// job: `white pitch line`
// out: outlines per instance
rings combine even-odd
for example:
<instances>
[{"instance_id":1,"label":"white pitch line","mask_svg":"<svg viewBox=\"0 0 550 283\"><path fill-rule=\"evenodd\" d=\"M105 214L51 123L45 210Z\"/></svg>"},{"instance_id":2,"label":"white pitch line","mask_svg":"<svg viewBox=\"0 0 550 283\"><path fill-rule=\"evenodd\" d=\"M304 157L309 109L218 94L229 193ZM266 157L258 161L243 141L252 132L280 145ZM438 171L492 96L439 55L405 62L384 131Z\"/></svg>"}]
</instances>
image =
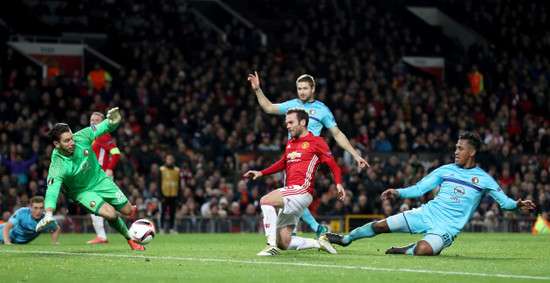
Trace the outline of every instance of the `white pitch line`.
<instances>
[{"instance_id":1,"label":"white pitch line","mask_svg":"<svg viewBox=\"0 0 550 283\"><path fill-rule=\"evenodd\" d=\"M276 262L248 261L239 260L219 259L193 258L176 257L166 256L127 255L112 254L92 253L78 253L66 252L44 251L29 251L7 250L0 250L0 253L21 253L44 254L69 255L80 256L105 256L125 258L138 258L149 259L172 260L192 261L215 262L237 263L248 264L288 265L293 266L319 267L328 268L349 269L353 269L377 271L416 273L451 275L473 276L484 277L513 278L524 279L550 280L550 277L534 276L521 275L499 274L476 273L468 272L447 271L429 270L406 269L394 268L384 268L361 266L350 266L334 265L312 264L308 263Z\"/></svg>"}]
</instances>

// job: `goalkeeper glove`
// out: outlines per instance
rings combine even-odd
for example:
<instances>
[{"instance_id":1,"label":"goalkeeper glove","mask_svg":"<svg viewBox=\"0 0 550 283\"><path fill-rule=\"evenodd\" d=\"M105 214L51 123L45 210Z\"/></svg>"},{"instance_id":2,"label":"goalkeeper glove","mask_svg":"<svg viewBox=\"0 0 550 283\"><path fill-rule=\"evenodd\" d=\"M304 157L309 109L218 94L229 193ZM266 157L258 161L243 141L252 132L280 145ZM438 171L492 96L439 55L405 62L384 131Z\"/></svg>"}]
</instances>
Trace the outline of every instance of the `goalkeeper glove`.
<instances>
[{"instance_id":1,"label":"goalkeeper glove","mask_svg":"<svg viewBox=\"0 0 550 283\"><path fill-rule=\"evenodd\" d=\"M109 120L109 124L112 125L116 125L120 123L121 121L121 117L117 107L116 107L109 110L106 116Z\"/></svg>"},{"instance_id":2,"label":"goalkeeper glove","mask_svg":"<svg viewBox=\"0 0 550 283\"><path fill-rule=\"evenodd\" d=\"M38 232L50 224L54 221L54 219L51 212L46 212L46 214L43 219L42 218L36 226L35 231Z\"/></svg>"}]
</instances>

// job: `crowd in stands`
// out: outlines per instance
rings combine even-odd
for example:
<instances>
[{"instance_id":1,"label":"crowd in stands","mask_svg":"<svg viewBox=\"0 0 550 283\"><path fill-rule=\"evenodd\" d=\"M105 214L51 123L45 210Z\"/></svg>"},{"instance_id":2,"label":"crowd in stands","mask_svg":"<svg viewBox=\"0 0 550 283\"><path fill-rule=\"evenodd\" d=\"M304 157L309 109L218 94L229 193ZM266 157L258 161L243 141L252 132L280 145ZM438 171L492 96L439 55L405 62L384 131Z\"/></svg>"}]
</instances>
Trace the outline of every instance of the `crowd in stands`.
<instances>
[{"instance_id":1,"label":"crowd in stands","mask_svg":"<svg viewBox=\"0 0 550 283\"><path fill-rule=\"evenodd\" d=\"M310 6L298 16L281 20L281 28L269 35L277 38L278 44L264 46L250 33L229 24L223 29L229 35L226 41L192 12L192 8L183 1L93 1L72 9L102 9L103 13L94 13L92 28L103 30L109 34L111 56L123 66L98 90L84 73L60 70L59 75L43 78L31 68L16 62L11 49L0 55L0 151L2 158L0 169L0 210L3 214L27 205L30 197L45 194L48 169L53 146L45 135L55 122L67 122L74 132L88 126L91 113L120 106L123 122L112 134L122 152L113 179L145 216L158 214L158 169L167 154L173 154L180 169L182 186L177 216L234 217L257 219L259 198L268 191L282 186L284 177L280 174L253 181L242 178L245 171L266 168L279 158L287 139L283 117L264 114L247 80L247 74L257 69L262 79L262 88L272 102L279 103L296 97L295 79L305 72L317 79L316 96L332 110L339 127L361 154L369 159L371 168L360 170L349 155L336 145L329 133L323 133L342 170L344 186L349 192L345 202L336 201L335 186L328 168L321 167L315 181L316 197L310 209L314 215L379 214L388 216L402 210L412 209L433 198L436 192L411 200L381 201L380 194L384 189L405 187L413 184L437 167L452 162L456 139L463 130L476 131L485 140L477 159L479 165L498 181L505 193L513 199L532 199L537 205L536 212L513 212L507 216L531 216L550 209L550 89L550 61L546 51L550 46L550 31L530 30L542 36L530 43L518 30L529 38L529 22L543 28L548 10L546 5L534 7L516 2L534 15L503 8L490 12L488 7L478 19L479 26L492 19L488 15L505 15L515 21L496 22L503 30L498 42L509 42L488 48L477 43L465 51L457 44L434 41L428 33L411 29L387 7L376 1L296 1L298 6ZM450 53L455 64L442 83L416 73L401 61L402 55L439 56ZM477 95L471 94L467 71L475 63L485 78L485 88ZM482 201L476 213L478 217L506 215L488 195ZM87 214L85 210L60 198L59 203L72 215ZM282 15L292 15L292 4L281 0L277 8ZM256 158L239 163L239 153L258 153ZM469 1L469 9L493 1ZM507 36L512 29L516 36ZM526 23L527 27L514 25Z\"/></svg>"}]
</instances>

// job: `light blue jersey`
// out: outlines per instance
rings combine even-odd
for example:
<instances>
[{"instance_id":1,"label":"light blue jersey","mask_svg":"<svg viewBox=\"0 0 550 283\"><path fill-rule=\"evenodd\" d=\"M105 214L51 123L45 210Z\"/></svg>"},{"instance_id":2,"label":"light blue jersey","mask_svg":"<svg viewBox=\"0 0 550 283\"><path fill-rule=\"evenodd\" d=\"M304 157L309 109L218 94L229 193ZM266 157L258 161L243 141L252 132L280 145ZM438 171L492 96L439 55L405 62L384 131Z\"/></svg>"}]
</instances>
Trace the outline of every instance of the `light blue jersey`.
<instances>
[{"instance_id":1,"label":"light blue jersey","mask_svg":"<svg viewBox=\"0 0 550 283\"><path fill-rule=\"evenodd\" d=\"M53 230L57 229L58 225L55 221L50 224L37 233L35 230L36 226L40 220L44 217L45 213L43 213L42 217L37 220L32 218L31 211L30 207L25 207L19 209L11 216L9 220L14 226L10 231L9 235L11 243L24 244L30 242L39 236L43 232L49 229ZM0 241L4 241L2 234L0 232ZM0 225L0 229L4 227L6 224Z\"/></svg>"},{"instance_id":2,"label":"light blue jersey","mask_svg":"<svg viewBox=\"0 0 550 283\"><path fill-rule=\"evenodd\" d=\"M440 190L436 198L423 205L418 209L412 211L413 215L421 210L421 214L441 229L448 232L455 238L458 234L467 223L478 206L483 195L487 193L495 199L504 210L513 210L517 209L516 201L506 196L497 183L490 175L477 166L470 169L465 169L461 168L455 164L450 164L439 167L415 185L407 188L397 190L400 198L417 198L440 185ZM421 226L421 223L408 223L412 233L418 233L414 226ZM408 222L407 212L403 213Z\"/></svg>"},{"instance_id":3,"label":"light blue jersey","mask_svg":"<svg viewBox=\"0 0 550 283\"><path fill-rule=\"evenodd\" d=\"M278 104L278 108L284 116L288 110L294 108L301 108L306 110L309 115L308 130L316 136L320 136L321 132L324 127L328 129L337 126L333 115L329 108L323 103L317 100L303 104L299 99L293 99L280 104Z\"/></svg>"}]
</instances>

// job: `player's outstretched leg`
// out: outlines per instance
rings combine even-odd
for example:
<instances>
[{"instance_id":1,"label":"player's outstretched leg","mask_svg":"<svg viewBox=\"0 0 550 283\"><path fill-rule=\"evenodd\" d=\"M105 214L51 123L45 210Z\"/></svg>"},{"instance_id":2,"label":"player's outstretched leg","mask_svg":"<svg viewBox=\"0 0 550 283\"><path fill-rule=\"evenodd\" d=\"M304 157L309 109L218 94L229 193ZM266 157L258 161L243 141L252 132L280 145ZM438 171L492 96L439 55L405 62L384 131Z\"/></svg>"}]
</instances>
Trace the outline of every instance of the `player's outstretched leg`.
<instances>
[{"instance_id":1,"label":"player's outstretched leg","mask_svg":"<svg viewBox=\"0 0 550 283\"><path fill-rule=\"evenodd\" d=\"M95 239L85 242L88 244L104 244L108 243L108 239L107 239L104 227L104 221L103 217L92 214L91 215L92 223L95 231L97 235Z\"/></svg>"},{"instance_id":2,"label":"player's outstretched leg","mask_svg":"<svg viewBox=\"0 0 550 283\"><path fill-rule=\"evenodd\" d=\"M349 243L344 243L343 238L345 237L334 233L329 233L331 232L324 234L323 237L332 244L336 244L344 247L349 245Z\"/></svg>"},{"instance_id":3,"label":"player's outstretched leg","mask_svg":"<svg viewBox=\"0 0 550 283\"><path fill-rule=\"evenodd\" d=\"M352 231L347 235L342 238L342 243L348 245L353 241L364 238L368 238L376 236L378 234L375 230L374 225L375 225L377 221L372 221L362 226L357 228Z\"/></svg>"},{"instance_id":4,"label":"player's outstretched leg","mask_svg":"<svg viewBox=\"0 0 550 283\"><path fill-rule=\"evenodd\" d=\"M352 241L357 240L363 238L368 238L378 235L374 228L375 220L355 229L345 236L342 236L335 233L326 233L326 238L329 242L333 244L337 244L344 247L349 245Z\"/></svg>"},{"instance_id":5,"label":"player's outstretched leg","mask_svg":"<svg viewBox=\"0 0 550 283\"><path fill-rule=\"evenodd\" d=\"M402 247L391 247L390 249L386 250L385 254L405 254L414 255L414 250L416 246L415 242L410 244Z\"/></svg>"}]
</instances>

